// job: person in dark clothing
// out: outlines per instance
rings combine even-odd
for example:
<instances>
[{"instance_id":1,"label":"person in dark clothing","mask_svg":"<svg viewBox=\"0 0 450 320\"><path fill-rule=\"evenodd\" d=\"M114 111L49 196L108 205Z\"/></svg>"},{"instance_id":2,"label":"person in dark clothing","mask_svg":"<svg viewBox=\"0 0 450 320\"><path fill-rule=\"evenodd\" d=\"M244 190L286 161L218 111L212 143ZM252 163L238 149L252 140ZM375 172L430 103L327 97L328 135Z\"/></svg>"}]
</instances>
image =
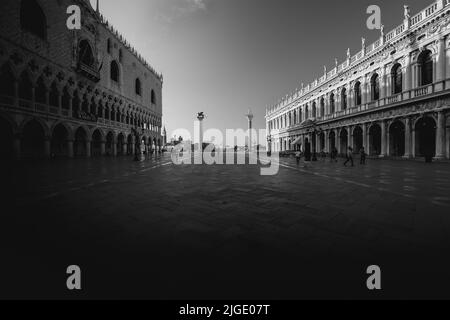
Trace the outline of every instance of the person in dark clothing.
<instances>
[{"instance_id":1,"label":"person in dark clothing","mask_svg":"<svg viewBox=\"0 0 450 320\"><path fill-rule=\"evenodd\" d=\"M347 153L347 159L345 163L344 162L344 166L347 166L347 163L350 162L351 162L351 166L353 167L354 166L353 155L353 149L350 147L349 146Z\"/></svg>"},{"instance_id":2,"label":"person in dark clothing","mask_svg":"<svg viewBox=\"0 0 450 320\"><path fill-rule=\"evenodd\" d=\"M366 154L365 149L363 146L360 150L360 163L361 165L365 165L366 163Z\"/></svg>"}]
</instances>

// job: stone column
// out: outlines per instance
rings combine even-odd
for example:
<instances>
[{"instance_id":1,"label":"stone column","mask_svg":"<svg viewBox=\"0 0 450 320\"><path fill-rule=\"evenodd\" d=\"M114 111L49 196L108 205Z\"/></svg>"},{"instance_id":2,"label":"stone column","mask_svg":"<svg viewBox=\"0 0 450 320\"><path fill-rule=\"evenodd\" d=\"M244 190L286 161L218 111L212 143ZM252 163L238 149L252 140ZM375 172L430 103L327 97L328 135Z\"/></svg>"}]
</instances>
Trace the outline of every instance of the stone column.
<instances>
[{"instance_id":1,"label":"stone column","mask_svg":"<svg viewBox=\"0 0 450 320\"><path fill-rule=\"evenodd\" d=\"M51 137L45 137L44 144L44 157L48 159L49 158L51 158Z\"/></svg>"},{"instance_id":2,"label":"stone column","mask_svg":"<svg viewBox=\"0 0 450 320\"><path fill-rule=\"evenodd\" d=\"M405 120L405 153L404 158L411 158L412 154L411 145L411 122L409 117L408 116Z\"/></svg>"},{"instance_id":3,"label":"stone column","mask_svg":"<svg viewBox=\"0 0 450 320\"><path fill-rule=\"evenodd\" d=\"M117 142L115 138L112 143L113 143L113 151L112 149L113 153L113 157L116 157L117 155Z\"/></svg>"},{"instance_id":4,"label":"stone column","mask_svg":"<svg viewBox=\"0 0 450 320\"><path fill-rule=\"evenodd\" d=\"M101 156L105 156L106 152L106 141L104 140L103 139L100 143L100 154Z\"/></svg>"},{"instance_id":5,"label":"stone column","mask_svg":"<svg viewBox=\"0 0 450 320\"><path fill-rule=\"evenodd\" d=\"M329 130L326 130L325 133L325 152L328 153L330 152L330 148L329 135L330 134Z\"/></svg>"},{"instance_id":6,"label":"stone column","mask_svg":"<svg viewBox=\"0 0 450 320\"><path fill-rule=\"evenodd\" d=\"M133 155L134 156L136 152L135 153L136 145L136 139L135 135L132 135L132 140L131 155Z\"/></svg>"},{"instance_id":7,"label":"stone column","mask_svg":"<svg viewBox=\"0 0 450 320\"><path fill-rule=\"evenodd\" d=\"M336 135L335 133L335 140L336 148L338 151L338 153L341 153L341 149L340 136L340 131L341 130L337 129L335 131Z\"/></svg>"},{"instance_id":8,"label":"stone column","mask_svg":"<svg viewBox=\"0 0 450 320\"><path fill-rule=\"evenodd\" d=\"M73 140L69 140L67 141L68 153L68 157L70 158L74 158Z\"/></svg>"},{"instance_id":9,"label":"stone column","mask_svg":"<svg viewBox=\"0 0 450 320\"><path fill-rule=\"evenodd\" d=\"M367 125L365 122L362 126L362 144L365 149L365 150L367 154L368 149L367 142Z\"/></svg>"},{"instance_id":10,"label":"stone column","mask_svg":"<svg viewBox=\"0 0 450 320\"><path fill-rule=\"evenodd\" d=\"M409 52L405 57L405 64L404 85L404 90L407 91L411 90L412 88L412 72L411 59L411 55Z\"/></svg>"},{"instance_id":11,"label":"stone column","mask_svg":"<svg viewBox=\"0 0 450 320\"><path fill-rule=\"evenodd\" d=\"M15 79L14 84L14 106L17 107L18 107L19 103L19 83L17 79Z\"/></svg>"},{"instance_id":12,"label":"stone column","mask_svg":"<svg viewBox=\"0 0 450 320\"><path fill-rule=\"evenodd\" d=\"M380 157L386 157L387 153L387 137L386 122L383 120L380 125L381 125L381 152Z\"/></svg>"},{"instance_id":13,"label":"stone column","mask_svg":"<svg viewBox=\"0 0 450 320\"><path fill-rule=\"evenodd\" d=\"M436 135L436 159L444 159L445 157L445 125L446 127L445 120L445 115L444 111L439 111L438 114L437 128Z\"/></svg>"},{"instance_id":14,"label":"stone column","mask_svg":"<svg viewBox=\"0 0 450 320\"><path fill-rule=\"evenodd\" d=\"M14 135L13 146L14 157L16 160L20 160L21 156L21 137L19 134L15 134L17 135Z\"/></svg>"},{"instance_id":15,"label":"stone column","mask_svg":"<svg viewBox=\"0 0 450 320\"><path fill-rule=\"evenodd\" d=\"M86 142L86 157L89 158L91 157L91 142L92 141L88 140Z\"/></svg>"},{"instance_id":16,"label":"stone column","mask_svg":"<svg viewBox=\"0 0 450 320\"><path fill-rule=\"evenodd\" d=\"M352 147L353 149L353 136L352 127L350 126L347 127L348 135L348 141L347 143L348 147Z\"/></svg>"},{"instance_id":17,"label":"stone column","mask_svg":"<svg viewBox=\"0 0 450 320\"><path fill-rule=\"evenodd\" d=\"M127 153L127 143L124 143L122 147L122 155L126 155Z\"/></svg>"},{"instance_id":18,"label":"stone column","mask_svg":"<svg viewBox=\"0 0 450 320\"><path fill-rule=\"evenodd\" d=\"M436 70L436 82L445 80L446 74L446 66L445 62L446 58L445 45L445 36L441 36L439 40L438 48L438 52Z\"/></svg>"}]
</instances>

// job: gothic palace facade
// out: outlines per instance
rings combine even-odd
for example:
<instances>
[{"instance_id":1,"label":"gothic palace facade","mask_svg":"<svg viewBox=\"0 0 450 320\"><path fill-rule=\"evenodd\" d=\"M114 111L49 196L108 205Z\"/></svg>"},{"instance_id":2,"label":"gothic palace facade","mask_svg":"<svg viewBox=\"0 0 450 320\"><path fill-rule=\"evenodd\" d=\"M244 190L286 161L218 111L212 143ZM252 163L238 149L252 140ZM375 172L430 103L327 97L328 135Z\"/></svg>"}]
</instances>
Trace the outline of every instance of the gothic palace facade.
<instances>
[{"instance_id":1,"label":"gothic palace facade","mask_svg":"<svg viewBox=\"0 0 450 320\"><path fill-rule=\"evenodd\" d=\"M133 154L142 150L150 151L161 148L162 88L163 79L103 17L87 0L2 0L0 15L0 119L1 158L20 158L83 157ZM69 16L65 11L73 3L81 8L82 26L80 30L69 30L65 24Z\"/></svg>"},{"instance_id":2,"label":"gothic palace facade","mask_svg":"<svg viewBox=\"0 0 450 320\"><path fill-rule=\"evenodd\" d=\"M439 0L412 17L406 5L403 23L392 31L385 34L383 28L379 40L367 47L362 38L362 50L352 57L348 50L346 61L328 72L325 67L323 76L295 93L287 96L279 103L266 111L266 119L268 134L268 148L275 152L281 152L309 148L314 152L322 152L329 153L334 146L343 155L350 145L356 153L363 147L370 156L414 158L432 154L436 159L450 159L450 36L450 0Z\"/></svg>"}]
</instances>

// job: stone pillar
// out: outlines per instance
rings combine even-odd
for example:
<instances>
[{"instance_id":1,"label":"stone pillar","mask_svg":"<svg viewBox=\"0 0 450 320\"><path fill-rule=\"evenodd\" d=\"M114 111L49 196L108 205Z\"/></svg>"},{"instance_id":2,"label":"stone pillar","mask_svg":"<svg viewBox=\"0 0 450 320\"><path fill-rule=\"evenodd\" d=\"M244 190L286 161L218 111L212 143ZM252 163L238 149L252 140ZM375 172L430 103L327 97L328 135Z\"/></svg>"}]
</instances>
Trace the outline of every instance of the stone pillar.
<instances>
[{"instance_id":1,"label":"stone pillar","mask_svg":"<svg viewBox=\"0 0 450 320\"><path fill-rule=\"evenodd\" d=\"M445 157L445 125L446 127L445 120L445 115L444 111L439 111L438 114L437 128L436 135L436 159L444 159Z\"/></svg>"},{"instance_id":2,"label":"stone pillar","mask_svg":"<svg viewBox=\"0 0 450 320\"><path fill-rule=\"evenodd\" d=\"M89 158L91 157L91 142L92 141L88 140L86 142L86 157Z\"/></svg>"},{"instance_id":3,"label":"stone pillar","mask_svg":"<svg viewBox=\"0 0 450 320\"><path fill-rule=\"evenodd\" d=\"M122 155L126 155L127 153L127 148L128 150L127 143L124 143L122 147Z\"/></svg>"},{"instance_id":4,"label":"stone pillar","mask_svg":"<svg viewBox=\"0 0 450 320\"><path fill-rule=\"evenodd\" d=\"M404 158L411 158L412 154L411 143L411 122L409 117L408 116L405 120L405 151Z\"/></svg>"},{"instance_id":5,"label":"stone pillar","mask_svg":"<svg viewBox=\"0 0 450 320\"><path fill-rule=\"evenodd\" d=\"M386 122L383 120L380 125L381 125L381 152L380 157L386 157L387 153L387 137Z\"/></svg>"},{"instance_id":6,"label":"stone pillar","mask_svg":"<svg viewBox=\"0 0 450 320\"><path fill-rule=\"evenodd\" d=\"M346 147L352 147L353 149L353 135L352 128L353 127L349 126L347 128L348 133L348 137L347 137L348 139L347 144L348 146Z\"/></svg>"},{"instance_id":7,"label":"stone pillar","mask_svg":"<svg viewBox=\"0 0 450 320\"><path fill-rule=\"evenodd\" d=\"M366 152L369 156L371 155L371 151L370 136L370 128L369 124L365 124L366 132L365 140L366 146Z\"/></svg>"},{"instance_id":8,"label":"stone pillar","mask_svg":"<svg viewBox=\"0 0 450 320\"><path fill-rule=\"evenodd\" d=\"M341 149L340 136L340 130L338 129L336 129L335 140L336 148L338 151L338 153L341 153Z\"/></svg>"},{"instance_id":9,"label":"stone pillar","mask_svg":"<svg viewBox=\"0 0 450 320\"><path fill-rule=\"evenodd\" d=\"M329 134L329 130L326 130L325 133L325 152L328 153L330 152Z\"/></svg>"},{"instance_id":10,"label":"stone pillar","mask_svg":"<svg viewBox=\"0 0 450 320\"><path fill-rule=\"evenodd\" d=\"M136 145L136 139L135 135L132 135L132 140L131 155L133 155L134 156L136 152L135 153Z\"/></svg>"},{"instance_id":11,"label":"stone pillar","mask_svg":"<svg viewBox=\"0 0 450 320\"><path fill-rule=\"evenodd\" d=\"M17 133L14 137L13 143L13 147L14 157L16 160L20 160L21 156L21 136L18 134Z\"/></svg>"},{"instance_id":12,"label":"stone pillar","mask_svg":"<svg viewBox=\"0 0 450 320\"><path fill-rule=\"evenodd\" d=\"M446 74L446 66L445 62L446 58L445 45L445 36L441 36L439 40L438 48L438 52L436 70L436 82L445 80Z\"/></svg>"},{"instance_id":13,"label":"stone pillar","mask_svg":"<svg viewBox=\"0 0 450 320\"><path fill-rule=\"evenodd\" d=\"M368 148L367 143L367 125L365 122L362 126L362 144L365 149L366 153L367 153Z\"/></svg>"},{"instance_id":14,"label":"stone pillar","mask_svg":"<svg viewBox=\"0 0 450 320\"><path fill-rule=\"evenodd\" d=\"M412 72L411 59L411 55L409 52L405 57L405 64L404 85L404 90L407 91L411 90L412 88Z\"/></svg>"},{"instance_id":15,"label":"stone pillar","mask_svg":"<svg viewBox=\"0 0 450 320\"><path fill-rule=\"evenodd\" d=\"M67 141L68 153L68 157L70 158L74 158L73 140L69 140Z\"/></svg>"},{"instance_id":16,"label":"stone pillar","mask_svg":"<svg viewBox=\"0 0 450 320\"><path fill-rule=\"evenodd\" d=\"M100 143L100 154L101 156L105 156L106 152L106 141L104 140L103 139Z\"/></svg>"},{"instance_id":17,"label":"stone pillar","mask_svg":"<svg viewBox=\"0 0 450 320\"><path fill-rule=\"evenodd\" d=\"M116 157L117 155L117 141L113 141L112 144L113 142L113 151L112 149L113 153L113 157Z\"/></svg>"},{"instance_id":18,"label":"stone pillar","mask_svg":"<svg viewBox=\"0 0 450 320\"><path fill-rule=\"evenodd\" d=\"M19 83L17 79L15 79L14 84L14 106L18 107L19 103Z\"/></svg>"},{"instance_id":19,"label":"stone pillar","mask_svg":"<svg viewBox=\"0 0 450 320\"><path fill-rule=\"evenodd\" d=\"M44 157L48 159L49 158L51 158L51 138L49 137L45 137L44 144Z\"/></svg>"}]
</instances>

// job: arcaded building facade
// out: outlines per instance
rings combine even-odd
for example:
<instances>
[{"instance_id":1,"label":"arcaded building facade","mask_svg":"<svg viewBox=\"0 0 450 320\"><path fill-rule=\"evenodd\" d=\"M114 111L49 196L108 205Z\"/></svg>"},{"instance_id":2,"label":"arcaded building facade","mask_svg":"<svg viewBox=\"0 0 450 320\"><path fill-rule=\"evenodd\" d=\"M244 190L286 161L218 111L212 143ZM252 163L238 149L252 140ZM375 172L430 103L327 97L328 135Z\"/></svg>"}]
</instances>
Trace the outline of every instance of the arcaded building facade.
<instances>
[{"instance_id":1,"label":"arcaded building facade","mask_svg":"<svg viewBox=\"0 0 450 320\"><path fill-rule=\"evenodd\" d=\"M350 145L356 153L363 147L370 156L408 158L420 157L428 155L440 159L449 159L450 149L450 0L439 0L415 15L411 14L409 8L405 5L403 21L398 27L386 34L382 28L379 40L367 46L363 38L361 50L353 56L348 49L346 60L329 71L324 67L323 75L310 84L285 97L275 106L268 108L266 116L268 135L268 146L272 151L279 152L310 148L312 152L322 152L329 153L334 147L343 155Z\"/></svg>"},{"instance_id":2,"label":"arcaded building facade","mask_svg":"<svg viewBox=\"0 0 450 320\"><path fill-rule=\"evenodd\" d=\"M0 122L1 158L21 158L79 157L129 155L137 152L158 150L161 146L162 90L163 79L106 20L87 0L2 0L0 14ZM66 12L69 5L78 5L81 9L81 19L82 25L80 30L69 30L66 23L69 16Z\"/></svg>"}]
</instances>

